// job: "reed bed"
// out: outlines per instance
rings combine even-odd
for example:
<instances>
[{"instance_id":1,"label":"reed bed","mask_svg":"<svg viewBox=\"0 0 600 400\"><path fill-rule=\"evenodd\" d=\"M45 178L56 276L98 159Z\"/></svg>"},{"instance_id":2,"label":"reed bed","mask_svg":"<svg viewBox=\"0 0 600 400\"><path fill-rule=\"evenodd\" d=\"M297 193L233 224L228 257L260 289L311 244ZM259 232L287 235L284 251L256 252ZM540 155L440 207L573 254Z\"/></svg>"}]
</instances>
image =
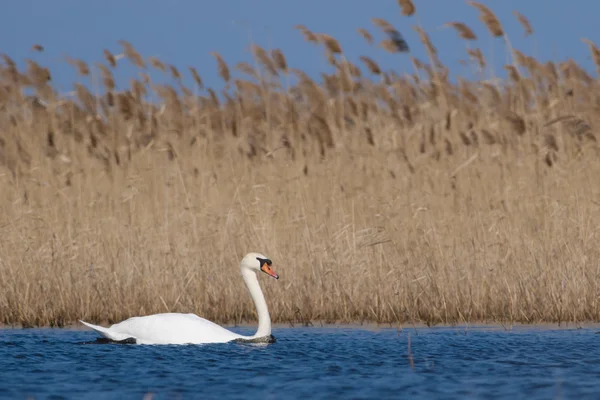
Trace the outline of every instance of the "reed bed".
<instances>
[{"instance_id":1,"label":"reed bed","mask_svg":"<svg viewBox=\"0 0 600 400\"><path fill-rule=\"evenodd\" d=\"M238 273L239 259L250 250L270 255L281 280L260 279L275 323L310 324L316 321L438 324L482 322L523 323L600 321L599 277L600 167L595 127L600 124L600 83L574 61L542 63L512 47L498 18L485 6L472 2L492 36L504 38L511 59L506 80L492 79L482 51L472 46L466 49L469 65L483 78L453 82L428 34L419 26L414 26L430 58L422 61L410 56L410 46L391 23L374 17L372 26L357 32L372 45L411 61L415 72L400 75L364 55L358 65L347 60L336 38L298 26L299 33L324 51L331 69L317 81L289 65L282 50L252 47L256 64L229 65L217 52L213 54L225 88L219 91L206 87L197 69L182 71L157 58L145 58L124 41L120 55L104 50L106 62L94 65L68 58L78 75L72 95L60 95L52 86L51 71L31 59L21 71L8 55L3 55L0 83L0 323L28 326L65 326L81 318L93 322L115 322L131 316L162 312L193 312L220 323L254 322L254 308ZM125 89L114 84L122 63L133 63L139 74ZM474 30L458 20L446 25L457 30L457 40L475 40ZM410 23L418 11L411 1L399 1L399 15ZM516 13L527 35L535 34L524 15ZM597 66L600 71L600 51L587 40ZM160 76L170 84L155 84L150 76ZM193 86L185 86L183 76L193 78ZM376 31L387 38L379 42L373 38Z\"/></svg>"}]
</instances>

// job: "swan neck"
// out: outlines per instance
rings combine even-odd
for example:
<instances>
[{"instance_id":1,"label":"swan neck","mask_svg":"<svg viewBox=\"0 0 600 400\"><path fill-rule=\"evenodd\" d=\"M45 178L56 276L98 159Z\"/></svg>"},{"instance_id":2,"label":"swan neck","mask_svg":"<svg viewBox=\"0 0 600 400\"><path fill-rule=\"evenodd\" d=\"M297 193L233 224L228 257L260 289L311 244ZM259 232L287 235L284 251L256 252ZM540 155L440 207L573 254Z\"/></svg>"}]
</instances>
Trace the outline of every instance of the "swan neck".
<instances>
[{"instance_id":1,"label":"swan neck","mask_svg":"<svg viewBox=\"0 0 600 400\"><path fill-rule=\"evenodd\" d=\"M250 270L244 269L243 268L242 273L243 278L250 293L252 299L255 305L258 316L258 326L257 331L253 337L254 338L267 336L271 334L271 321L270 316L265 299L257 278L256 273Z\"/></svg>"}]
</instances>

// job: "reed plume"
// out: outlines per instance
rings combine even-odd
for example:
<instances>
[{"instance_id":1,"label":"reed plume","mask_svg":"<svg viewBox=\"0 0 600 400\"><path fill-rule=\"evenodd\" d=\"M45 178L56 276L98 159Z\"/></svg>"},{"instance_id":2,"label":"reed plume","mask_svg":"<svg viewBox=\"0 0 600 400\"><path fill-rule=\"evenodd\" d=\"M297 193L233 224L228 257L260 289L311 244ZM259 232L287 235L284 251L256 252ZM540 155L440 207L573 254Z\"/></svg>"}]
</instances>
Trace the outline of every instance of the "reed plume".
<instances>
[{"instance_id":1,"label":"reed plume","mask_svg":"<svg viewBox=\"0 0 600 400\"><path fill-rule=\"evenodd\" d=\"M371 20L373 24L380 28L382 31L386 32L391 31L395 31L396 29L392 24L385 20L381 18L372 18Z\"/></svg>"},{"instance_id":2,"label":"reed plume","mask_svg":"<svg viewBox=\"0 0 600 400\"><path fill-rule=\"evenodd\" d=\"M584 38L581 41L588 45L590 51L592 55L593 60L596 67L597 72L600 76L600 50L591 40Z\"/></svg>"},{"instance_id":3,"label":"reed plume","mask_svg":"<svg viewBox=\"0 0 600 400\"><path fill-rule=\"evenodd\" d=\"M336 39L329 35L321 33L322 34L317 34L317 37L319 41L320 42L324 45L329 52L335 54L340 54L343 52L339 43Z\"/></svg>"},{"instance_id":4,"label":"reed plume","mask_svg":"<svg viewBox=\"0 0 600 400\"><path fill-rule=\"evenodd\" d=\"M467 52L471 57L475 59L481 69L485 69L486 65L486 61L484 56L480 49L468 49Z\"/></svg>"},{"instance_id":5,"label":"reed plume","mask_svg":"<svg viewBox=\"0 0 600 400\"><path fill-rule=\"evenodd\" d=\"M528 19L522 14L517 11L513 11L513 13L516 17L523 28L525 33L525 37L529 36L529 35L533 34L533 30L531 25Z\"/></svg>"},{"instance_id":6,"label":"reed plume","mask_svg":"<svg viewBox=\"0 0 600 400\"><path fill-rule=\"evenodd\" d=\"M32 60L26 59L27 69L27 76L31 81L35 87L40 87L44 85L51 80L51 75L49 70L45 67L40 66L38 63ZM5 58L5 62L11 59ZM14 63L12 66L9 62L10 67L14 66Z\"/></svg>"},{"instance_id":7,"label":"reed plume","mask_svg":"<svg viewBox=\"0 0 600 400\"><path fill-rule=\"evenodd\" d=\"M171 77L176 80L180 80L181 79L181 75L179 71L176 66L172 65L169 65L169 69L171 74Z\"/></svg>"},{"instance_id":8,"label":"reed plume","mask_svg":"<svg viewBox=\"0 0 600 400\"><path fill-rule=\"evenodd\" d=\"M132 44L124 40L120 40L118 43L122 46L125 56L135 65L140 68L145 69L146 65L143 59L139 53L135 49Z\"/></svg>"},{"instance_id":9,"label":"reed plume","mask_svg":"<svg viewBox=\"0 0 600 400\"><path fill-rule=\"evenodd\" d=\"M148 56L148 61L152 67L164 73L167 69L167 67L161 60L156 57L152 56L150 56L149 58Z\"/></svg>"},{"instance_id":10,"label":"reed plume","mask_svg":"<svg viewBox=\"0 0 600 400\"><path fill-rule=\"evenodd\" d=\"M283 72L287 72L288 66L287 61L283 53L280 49L273 49L271 52L271 57L275 65L279 70Z\"/></svg>"},{"instance_id":11,"label":"reed plume","mask_svg":"<svg viewBox=\"0 0 600 400\"><path fill-rule=\"evenodd\" d=\"M264 49L257 45L253 44L251 47L252 54L253 54L260 64L270 75L277 76L278 74L276 66L267 53Z\"/></svg>"},{"instance_id":12,"label":"reed plume","mask_svg":"<svg viewBox=\"0 0 600 400\"><path fill-rule=\"evenodd\" d=\"M306 26L302 25L296 25L295 28L299 30L302 34L305 40L309 42L316 43L320 42L319 41L318 35L309 30Z\"/></svg>"},{"instance_id":13,"label":"reed plume","mask_svg":"<svg viewBox=\"0 0 600 400\"><path fill-rule=\"evenodd\" d=\"M404 39L402 35L397 31L389 31L385 33L388 33L389 38L381 41L379 45L381 47L385 50L391 53L404 52L409 52L409 47L407 43Z\"/></svg>"},{"instance_id":14,"label":"reed plume","mask_svg":"<svg viewBox=\"0 0 600 400\"><path fill-rule=\"evenodd\" d=\"M192 75L193 78L199 89L202 90L204 87L201 77L197 71L196 68L192 67L189 67L189 70Z\"/></svg>"},{"instance_id":15,"label":"reed plume","mask_svg":"<svg viewBox=\"0 0 600 400\"><path fill-rule=\"evenodd\" d=\"M357 30L359 33L365 40L369 44L373 44L374 40L372 36L367 30L363 28L360 28Z\"/></svg>"},{"instance_id":16,"label":"reed plume","mask_svg":"<svg viewBox=\"0 0 600 400\"><path fill-rule=\"evenodd\" d=\"M227 65L220 54L216 52L211 52L211 55L216 59L218 66L218 71L221 78L227 83L229 82L231 78L229 69Z\"/></svg>"},{"instance_id":17,"label":"reed plume","mask_svg":"<svg viewBox=\"0 0 600 400\"><path fill-rule=\"evenodd\" d=\"M260 75L256 69L253 66L246 62L241 62L237 64L236 63L235 69L236 69L245 74L251 77L257 81L260 81Z\"/></svg>"},{"instance_id":18,"label":"reed plume","mask_svg":"<svg viewBox=\"0 0 600 400\"><path fill-rule=\"evenodd\" d=\"M445 26L449 26L454 28L458 33L460 37L466 40L477 40L477 38L473 31L465 24L460 22L450 22L445 24Z\"/></svg>"},{"instance_id":19,"label":"reed plume","mask_svg":"<svg viewBox=\"0 0 600 400\"><path fill-rule=\"evenodd\" d=\"M412 1L413 0L398 0L398 3L401 8L401 14L405 16L412 16L416 11L416 9Z\"/></svg>"},{"instance_id":20,"label":"reed plume","mask_svg":"<svg viewBox=\"0 0 600 400\"><path fill-rule=\"evenodd\" d=\"M376 75L380 75L382 72L379 66L375 61L370 58L366 56L360 56L360 60L366 65L370 72Z\"/></svg>"},{"instance_id":21,"label":"reed plume","mask_svg":"<svg viewBox=\"0 0 600 400\"><path fill-rule=\"evenodd\" d=\"M517 83L521 81L521 77L516 67L512 65L505 65L504 68L505 69L508 71L509 77L514 83Z\"/></svg>"},{"instance_id":22,"label":"reed plume","mask_svg":"<svg viewBox=\"0 0 600 400\"><path fill-rule=\"evenodd\" d=\"M413 26L413 29L418 33L420 40L426 48L428 52L432 57L436 58L437 54L437 50L430 38L429 36L421 27L417 26Z\"/></svg>"},{"instance_id":23,"label":"reed plume","mask_svg":"<svg viewBox=\"0 0 600 400\"><path fill-rule=\"evenodd\" d=\"M481 3L472 1L467 1L467 3L477 9L480 13L479 18L486 26L491 34L495 37L500 37L504 36L504 31L500 22L496 16L488 7Z\"/></svg>"},{"instance_id":24,"label":"reed plume","mask_svg":"<svg viewBox=\"0 0 600 400\"><path fill-rule=\"evenodd\" d=\"M77 71L80 76L88 76L90 75L90 71L88 65L83 60L77 59L75 60L67 56L66 59L69 64L76 67Z\"/></svg>"},{"instance_id":25,"label":"reed plume","mask_svg":"<svg viewBox=\"0 0 600 400\"><path fill-rule=\"evenodd\" d=\"M112 73L109 69L109 68L102 64L96 64L97 68L101 71L100 72L102 78L102 82L105 88L109 91L110 91L114 90L116 85L115 82L114 77Z\"/></svg>"},{"instance_id":26,"label":"reed plume","mask_svg":"<svg viewBox=\"0 0 600 400\"><path fill-rule=\"evenodd\" d=\"M111 67L116 68L117 65L115 56L108 50L104 48L103 53L105 58Z\"/></svg>"},{"instance_id":27,"label":"reed plume","mask_svg":"<svg viewBox=\"0 0 600 400\"><path fill-rule=\"evenodd\" d=\"M388 39L382 40L378 46L391 53L402 52L409 52L409 47L407 43L401 34L392 24L385 20L380 18L372 18L372 22L384 32L388 37Z\"/></svg>"}]
</instances>

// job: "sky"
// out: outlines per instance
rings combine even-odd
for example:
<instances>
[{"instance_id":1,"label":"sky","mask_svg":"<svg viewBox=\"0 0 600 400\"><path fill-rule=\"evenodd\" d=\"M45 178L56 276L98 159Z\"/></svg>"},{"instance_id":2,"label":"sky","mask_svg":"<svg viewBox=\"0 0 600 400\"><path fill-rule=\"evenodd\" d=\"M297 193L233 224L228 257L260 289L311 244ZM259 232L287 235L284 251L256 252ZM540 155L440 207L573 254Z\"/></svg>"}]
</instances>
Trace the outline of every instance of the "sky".
<instances>
[{"instance_id":1,"label":"sky","mask_svg":"<svg viewBox=\"0 0 600 400\"><path fill-rule=\"evenodd\" d=\"M221 88L223 83L218 76L216 63L210 52L219 52L230 66L242 61L252 62L249 46L254 43L267 49L280 48L286 56L289 66L303 70L315 79L322 72L330 72L321 49L305 41L294 25L303 24L314 32L327 33L338 39L348 59L358 63L359 55L366 55L376 60L384 70L414 73L408 54L389 54L382 49L367 44L357 32L357 28L367 28L378 41L385 37L370 20L375 17L386 19L402 33L411 48L411 55L427 61L427 55L412 26L421 25L430 36L443 62L450 67L453 76L471 77L469 70L458 62L465 57L466 44L445 23L455 21L466 23L478 35L478 40L469 44L471 48L480 47L488 59L493 60L495 74L505 76L502 65L507 61L503 39L492 38L478 17L478 11L462 0L413 0L418 13L411 17L402 16L396 0L222 0L218 1L192 0L104 0L100 1L68 0L21 0L4 3L0 27L0 52L6 53L21 66L30 58L51 69L55 87L60 91L69 91L78 79L73 68L65 60L65 55L91 63L103 61L103 48L115 53L122 52L118 40L128 40L144 57L155 56L179 68L186 76L186 83L192 83L186 67L195 66L208 87ZM548 60L559 61L572 58L591 72L595 70L587 47L580 39L587 38L600 45L600 31L596 26L600 3L595 0L573 0L567 7L565 1L551 0L480 0L497 14L513 47L544 61ZM513 14L513 10L519 11L530 20L535 34L525 39L523 29ZM135 72L132 66L119 67L117 83L122 86ZM31 50L32 44L41 44L45 49L42 54Z\"/></svg>"}]
</instances>

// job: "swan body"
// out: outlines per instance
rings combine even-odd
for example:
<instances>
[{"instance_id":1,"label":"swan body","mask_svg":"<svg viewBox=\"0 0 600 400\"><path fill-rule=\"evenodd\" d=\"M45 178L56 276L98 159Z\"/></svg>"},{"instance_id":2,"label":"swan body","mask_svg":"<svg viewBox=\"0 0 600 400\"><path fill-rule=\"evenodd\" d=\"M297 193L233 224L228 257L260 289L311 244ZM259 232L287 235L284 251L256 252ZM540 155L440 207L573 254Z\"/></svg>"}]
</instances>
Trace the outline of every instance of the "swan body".
<instances>
[{"instance_id":1,"label":"swan body","mask_svg":"<svg viewBox=\"0 0 600 400\"><path fill-rule=\"evenodd\" d=\"M133 317L113 325L109 329L81 321L85 325L91 328L109 340L117 342L124 341L133 338L137 344L190 344L213 343L223 343L242 338L242 336L228 330L210 321L193 314L164 313L138 317Z\"/></svg>"},{"instance_id":2,"label":"swan body","mask_svg":"<svg viewBox=\"0 0 600 400\"><path fill-rule=\"evenodd\" d=\"M251 336L243 336L228 330L208 320L193 314L171 313L164 313L130 318L107 328L91 324L80 320L81 323L92 329L109 341L142 344L191 344L224 343L234 341L246 341L269 342L273 340L271 333L271 321L267 306L256 275L256 271L262 271L278 280L278 276L271 268L272 262L266 257L259 253L249 253L242 260L240 264L241 274L244 280L256 307L258 316L258 327L256 333Z\"/></svg>"}]
</instances>

